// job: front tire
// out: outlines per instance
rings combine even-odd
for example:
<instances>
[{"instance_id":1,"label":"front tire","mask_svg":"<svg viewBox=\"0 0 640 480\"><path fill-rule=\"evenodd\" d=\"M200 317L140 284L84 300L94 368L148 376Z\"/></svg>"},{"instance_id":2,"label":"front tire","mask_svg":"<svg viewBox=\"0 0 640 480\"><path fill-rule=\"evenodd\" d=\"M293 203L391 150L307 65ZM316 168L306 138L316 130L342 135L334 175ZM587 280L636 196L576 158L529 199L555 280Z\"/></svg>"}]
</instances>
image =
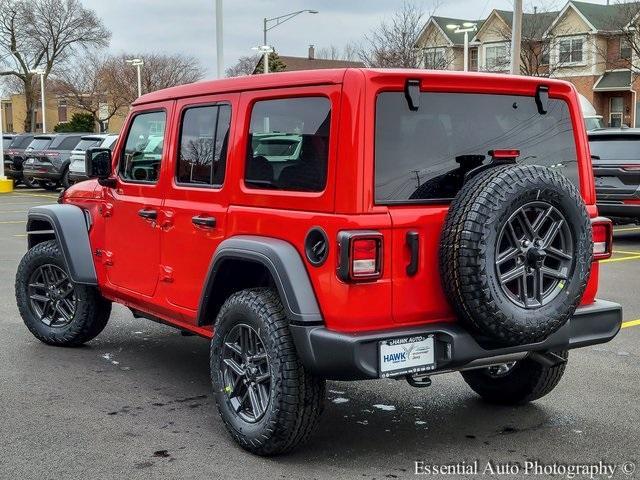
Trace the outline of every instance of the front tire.
<instances>
[{"instance_id":1,"label":"front tire","mask_svg":"<svg viewBox=\"0 0 640 480\"><path fill-rule=\"evenodd\" d=\"M56 241L52 240L37 244L27 252L20 263L16 275L15 290L18 309L26 326L36 338L49 345L71 347L80 345L94 338L106 327L111 311L111 303L102 297L95 287L73 283L68 274L64 258Z\"/></svg>"},{"instance_id":2,"label":"front tire","mask_svg":"<svg viewBox=\"0 0 640 480\"><path fill-rule=\"evenodd\" d=\"M219 312L215 326L215 335L211 343L210 368L216 403L221 417L226 427L238 444L247 451L264 456L280 454L290 451L307 441L316 427L322 410L325 393L325 381L313 376L306 371L297 355L282 303L274 291L267 289L250 289L236 293L229 297Z\"/></svg>"},{"instance_id":3,"label":"front tire","mask_svg":"<svg viewBox=\"0 0 640 480\"><path fill-rule=\"evenodd\" d=\"M514 363L499 366L465 371L461 372L464 380L472 389L486 401L493 404L510 405L524 404L541 398L549 393L558 385L565 371L566 362L549 367L529 358ZM555 352L566 361L568 357L568 351Z\"/></svg>"}]
</instances>

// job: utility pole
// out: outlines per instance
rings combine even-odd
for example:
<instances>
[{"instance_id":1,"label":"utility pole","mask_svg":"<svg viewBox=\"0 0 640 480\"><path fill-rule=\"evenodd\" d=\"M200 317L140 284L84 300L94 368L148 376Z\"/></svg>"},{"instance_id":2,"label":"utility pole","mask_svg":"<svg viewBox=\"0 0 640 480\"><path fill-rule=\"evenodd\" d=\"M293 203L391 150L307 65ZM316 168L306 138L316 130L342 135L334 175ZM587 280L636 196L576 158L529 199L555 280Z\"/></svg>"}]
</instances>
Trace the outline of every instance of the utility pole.
<instances>
[{"instance_id":1,"label":"utility pole","mask_svg":"<svg viewBox=\"0 0 640 480\"><path fill-rule=\"evenodd\" d=\"M42 122L42 133L46 133L46 106L45 89L44 82L45 72L44 68L38 68L30 71L33 74L40 75L41 98Z\"/></svg>"},{"instance_id":2,"label":"utility pole","mask_svg":"<svg viewBox=\"0 0 640 480\"><path fill-rule=\"evenodd\" d=\"M125 62L137 68L137 81L138 97L142 96L142 88L141 69L143 65L144 67L144 62L142 59L138 58L133 59L124 60L127 61Z\"/></svg>"},{"instance_id":3,"label":"utility pole","mask_svg":"<svg viewBox=\"0 0 640 480\"><path fill-rule=\"evenodd\" d=\"M217 75L219 79L224 77L223 38L223 9L222 0L216 0L216 36L217 58Z\"/></svg>"},{"instance_id":4,"label":"utility pole","mask_svg":"<svg viewBox=\"0 0 640 480\"><path fill-rule=\"evenodd\" d=\"M522 36L522 22L523 4L522 0L514 0L514 8L512 26L511 55L511 74L516 75L520 74L520 65L521 61L520 57Z\"/></svg>"}]
</instances>

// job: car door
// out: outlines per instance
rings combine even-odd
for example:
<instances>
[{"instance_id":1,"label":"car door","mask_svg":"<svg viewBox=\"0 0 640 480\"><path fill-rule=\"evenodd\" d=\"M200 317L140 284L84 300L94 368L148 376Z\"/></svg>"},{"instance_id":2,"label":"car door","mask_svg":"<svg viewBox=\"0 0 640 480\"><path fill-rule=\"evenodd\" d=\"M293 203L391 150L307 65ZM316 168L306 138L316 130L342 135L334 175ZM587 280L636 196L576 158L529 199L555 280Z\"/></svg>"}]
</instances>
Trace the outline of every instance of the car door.
<instances>
[{"instance_id":1,"label":"car door","mask_svg":"<svg viewBox=\"0 0 640 480\"><path fill-rule=\"evenodd\" d=\"M106 217L105 226L105 248L103 261L107 267L107 275L110 283L125 291L149 297L153 296L157 286L160 258L160 238L159 217L162 201L163 183L165 175L161 174L166 165L166 156L170 149L170 140L166 134L167 128L167 120L171 114L173 101L155 105L152 109L138 111L132 115L125 130L125 140L116 153L117 161L116 188L108 188L106 195L107 201L102 214Z\"/></svg>"},{"instance_id":2,"label":"car door","mask_svg":"<svg viewBox=\"0 0 640 480\"><path fill-rule=\"evenodd\" d=\"M218 245L224 238L229 187L225 185L225 177L228 146L232 139L231 118L239 97L236 93L221 96L215 95L196 99L188 99L177 102L175 115L178 135L175 151L175 164L170 168L171 187L167 192L163 208L161 276L161 281L167 283L166 300L172 305L196 311L210 261Z\"/></svg>"}]
</instances>

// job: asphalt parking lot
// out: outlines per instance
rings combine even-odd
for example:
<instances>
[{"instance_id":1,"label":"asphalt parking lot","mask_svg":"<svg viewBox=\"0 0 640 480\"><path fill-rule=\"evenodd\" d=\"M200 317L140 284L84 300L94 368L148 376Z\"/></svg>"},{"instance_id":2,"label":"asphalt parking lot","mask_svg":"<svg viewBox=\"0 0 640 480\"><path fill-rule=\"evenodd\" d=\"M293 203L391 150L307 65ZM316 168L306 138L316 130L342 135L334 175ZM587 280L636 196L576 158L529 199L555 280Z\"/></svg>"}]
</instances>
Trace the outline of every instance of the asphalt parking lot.
<instances>
[{"instance_id":1,"label":"asphalt parking lot","mask_svg":"<svg viewBox=\"0 0 640 480\"><path fill-rule=\"evenodd\" d=\"M210 391L207 341L196 337L183 337L176 330L144 320L136 320L125 308L115 307L110 323L102 334L83 348L69 349L48 347L36 340L23 325L15 305L13 281L17 265L26 248L25 220L28 207L55 202L57 195L44 191L19 189L0 198L0 433L3 453L0 457L0 479L109 478L286 478L377 479L413 477L416 459L435 464L478 461L500 464L537 460L542 463L640 463L640 296L640 227L619 227L615 233L615 256L601 266L600 297L621 303L624 307L625 327L613 342L572 352L564 379L552 394L532 404L518 408L490 406L481 402L456 374L433 377L432 388L414 389L403 381L385 380L355 383L330 382L325 412L318 432L307 446L289 456L267 459L250 456L232 442L218 416ZM618 471L613 478L635 478Z\"/></svg>"}]
</instances>

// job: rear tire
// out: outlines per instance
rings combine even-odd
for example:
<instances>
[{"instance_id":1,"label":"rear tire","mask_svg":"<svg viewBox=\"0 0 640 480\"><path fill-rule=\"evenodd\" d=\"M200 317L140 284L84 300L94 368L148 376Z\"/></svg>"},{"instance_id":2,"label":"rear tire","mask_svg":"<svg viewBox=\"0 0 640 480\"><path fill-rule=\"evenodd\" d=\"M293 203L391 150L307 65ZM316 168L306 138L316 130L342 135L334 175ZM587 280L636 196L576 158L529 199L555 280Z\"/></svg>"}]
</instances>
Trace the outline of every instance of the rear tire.
<instances>
[{"instance_id":1,"label":"rear tire","mask_svg":"<svg viewBox=\"0 0 640 480\"><path fill-rule=\"evenodd\" d=\"M25 254L19 265L16 276L15 287L16 298L19 311L26 326L36 338L49 345L71 347L80 345L94 338L106 327L111 311L111 303L102 297L95 287L73 283L69 278L64 258L56 241L52 240L37 244Z\"/></svg>"},{"instance_id":2,"label":"rear tire","mask_svg":"<svg viewBox=\"0 0 640 480\"><path fill-rule=\"evenodd\" d=\"M39 186L37 181L31 177L23 177L22 182L27 188L33 189L38 187Z\"/></svg>"},{"instance_id":3,"label":"rear tire","mask_svg":"<svg viewBox=\"0 0 640 480\"><path fill-rule=\"evenodd\" d=\"M68 189L71 185L70 181L69 180L69 171L67 168L63 174L61 181L61 185L64 190Z\"/></svg>"},{"instance_id":4,"label":"rear tire","mask_svg":"<svg viewBox=\"0 0 640 480\"><path fill-rule=\"evenodd\" d=\"M538 399L550 393L559 383L565 370L566 362L550 367L544 366L540 363L531 359L525 358L524 360L516 362L506 373L502 374L494 367L465 371L461 372L463 378L470 387L487 402L504 405L513 405L524 404ZM568 360L568 351L555 352L564 359Z\"/></svg>"},{"instance_id":5,"label":"rear tire","mask_svg":"<svg viewBox=\"0 0 640 480\"><path fill-rule=\"evenodd\" d=\"M38 183L41 188L48 191L56 191L60 188L60 184L59 182L45 181L39 181Z\"/></svg>"},{"instance_id":6,"label":"rear tire","mask_svg":"<svg viewBox=\"0 0 640 480\"><path fill-rule=\"evenodd\" d=\"M210 368L216 403L221 417L227 429L240 446L251 453L266 456L289 452L307 441L315 429L322 411L325 394L325 381L312 375L305 370L296 352L282 303L274 291L262 288L241 291L230 296L219 311L215 326L215 335L211 343ZM242 342L250 347L242 349ZM241 338L254 338L245 342ZM257 396L259 404L253 401Z\"/></svg>"}]
</instances>

